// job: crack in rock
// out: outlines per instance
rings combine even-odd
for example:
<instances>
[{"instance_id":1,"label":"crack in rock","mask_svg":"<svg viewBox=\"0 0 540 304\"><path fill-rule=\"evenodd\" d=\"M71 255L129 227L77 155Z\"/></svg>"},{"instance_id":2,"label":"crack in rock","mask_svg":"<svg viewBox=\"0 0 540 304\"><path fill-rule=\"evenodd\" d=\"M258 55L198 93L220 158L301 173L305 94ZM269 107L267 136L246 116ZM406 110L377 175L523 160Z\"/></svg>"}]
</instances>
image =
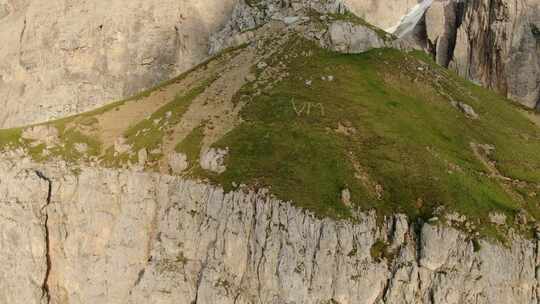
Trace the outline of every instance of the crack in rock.
<instances>
[{"instance_id":1,"label":"crack in rock","mask_svg":"<svg viewBox=\"0 0 540 304\"><path fill-rule=\"evenodd\" d=\"M46 263L46 270L43 282L42 283L42 289L43 293L42 298L44 298L46 303L50 303L51 298L50 293L49 279L51 270L50 244L50 236L48 222L49 218L48 213L46 209L50 205L51 201L52 191L52 180L40 171L36 170L35 172L38 177L48 183L48 191L47 195L46 204L41 208L41 212L43 217L43 222L45 237L44 235L46 249L45 253Z\"/></svg>"}]
</instances>

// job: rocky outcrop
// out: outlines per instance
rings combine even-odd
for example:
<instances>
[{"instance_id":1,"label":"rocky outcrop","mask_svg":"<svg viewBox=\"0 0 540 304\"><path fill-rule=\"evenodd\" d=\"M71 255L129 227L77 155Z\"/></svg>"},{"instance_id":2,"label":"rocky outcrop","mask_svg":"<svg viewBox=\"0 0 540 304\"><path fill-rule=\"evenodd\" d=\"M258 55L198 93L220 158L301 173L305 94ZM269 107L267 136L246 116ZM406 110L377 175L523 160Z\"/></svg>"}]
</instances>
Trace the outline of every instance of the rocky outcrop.
<instances>
[{"instance_id":1,"label":"rocky outcrop","mask_svg":"<svg viewBox=\"0 0 540 304\"><path fill-rule=\"evenodd\" d=\"M0 0L0 70L0 128L30 124L85 111L134 94L178 75L208 57L208 41L210 34L220 28L229 17L236 0L202 1L144 1L140 0L132 1L117 0L105 2L85 1L66 1Z\"/></svg>"},{"instance_id":2,"label":"rocky outcrop","mask_svg":"<svg viewBox=\"0 0 540 304\"><path fill-rule=\"evenodd\" d=\"M0 300L7 303L252 303L537 303L537 243L511 235L511 246L507 247L483 241L474 244L463 232L435 223L411 223L403 215L395 215L378 226L375 214L361 212L353 222L319 218L273 198L266 193L244 190L228 193L206 184L163 175L91 168L83 168L74 174L60 164L39 166L27 161L12 162L4 160L0 162L0 259Z\"/></svg>"},{"instance_id":3,"label":"rocky outcrop","mask_svg":"<svg viewBox=\"0 0 540 304\"><path fill-rule=\"evenodd\" d=\"M349 11L342 0L268 0L252 1L240 0L233 10L232 17L222 29L214 34L210 39L210 53L215 54L227 48L235 46L247 42L254 37L253 30L270 21L281 21L289 25L310 19L307 15L308 11L313 11L322 14L342 14Z\"/></svg>"},{"instance_id":4,"label":"rocky outcrop","mask_svg":"<svg viewBox=\"0 0 540 304\"><path fill-rule=\"evenodd\" d=\"M359 53L367 51L373 48L378 48L386 46L386 41L382 38L373 30L367 27L355 25L348 22L338 21L330 24L328 31L329 44L331 48L339 52L346 53Z\"/></svg>"},{"instance_id":5,"label":"rocky outcrop","mask_svg":"<svg viewBox=\"0 0 540 304\"><path fill-rule=\"evenodd\" d=\"M261 29L270 31L270 26L266 28L262 25L275 23L286 27L290 31L301 35L317 43L323 47L339 52L352 54L365 52L373 48L392 47L400 49L409 49L412 45L406 41L402 41L383 31L366 23L362 20L355 17L351 17L349 8L340 0L314 0L292 1L271 0L267 1L260 1L256 6L245 1L241 1L235 8L231 19L222 30L212 35L210 45L210 52L215 54L228 48L251 42L255 39L261 39Z\"/></svg>"}]
</instances>

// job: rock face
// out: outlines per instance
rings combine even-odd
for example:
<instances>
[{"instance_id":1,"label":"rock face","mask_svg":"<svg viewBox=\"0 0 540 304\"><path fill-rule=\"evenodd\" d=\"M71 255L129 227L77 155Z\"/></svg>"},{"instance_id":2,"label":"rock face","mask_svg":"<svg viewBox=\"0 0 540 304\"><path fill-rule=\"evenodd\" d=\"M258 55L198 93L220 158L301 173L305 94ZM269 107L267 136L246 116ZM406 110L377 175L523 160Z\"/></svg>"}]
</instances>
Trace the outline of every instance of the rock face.
<instances>
[{"instance_id":1,"label":"rock face","mask_svg":"<svg viewBox=\"0 0 540 304\"><path fill-rule=\"evenodd\" d=\"M175 76L207 58L208 42L209 35L218 29L228 18L236 0L202 1L176 1L172 0L158 1L137 0L133 1L115 0L102 3L91 1L66 1L0 0L0 41L0 108L0 128L40 122L88 110L131 95Z\"/></svg>"},{"instance_id":2,"label":"rock face","mask_svg":"<svg viewBox=\"0 0 540 304\"><path fill-rule=\"evenodd\" d=\"M231 18L222 29L214 34L210 39L210 53L215 54L224 49L247 42L252 38L253 30L262 25L272 20L281 21L288 25L303 21L303 17L307 18L306 10L312 10L320 14L342 14L349 11L344 1L340 0L262 0L255 3L249 1L241 0L234 8Z\"/></svg>"},{"instance_id":3,"label":"rock face","mask_svg":"<svg viewBox=\"0 0 540 304\"><path fill-rule=\"evenodd\" d=\"M475 244L455 229L432 223L410 223L405 216L397 215L378 225L374 214L359 214L357 223L316 218L264 194L240 190L226 195L220 188L164 175L84 168L76 175L61 166L39 166L27 161L12 162L4 160L0 162L0 251L0 298L3 303L330 303L536 303L538 252L536 243L513 236L509 248L485 242Z\"/></svg>"},{"instance_id":4,"label":"rock face","mask_svg":"<svg viewBox=\"0 0 540 304\"><path fill-rule=\"evenodd\" d=\"M531 108L540 107L540 0L520 0L516 1L500 0L471 0L467 1L435 1L428 11L426 21L420 23L420 27L415 34L424 34L422 45L431 50L439 64L455 69L460 75L493 89ZM391 0L387 1L347 0L347 4L355 13L369 22L384 29L392 28L419 0Z\"/></svg>"},{"instance_id":5,"label":"rock face","mask_svg":"<svg viewBox=\"0 0 540 304\"><path fill-rule=\"evenodd\" d=\"M346 1L336 0L299 0L295 1L268 0L259 2L255 6L242 1L235 7L232 18L222 29L210 37L210 53L215 54L225 49L253 41L256 30L266 23L282 23L290 30L296 32L326 48L339 52L352 54L365 52L374 48L391 47L401 49L409 49L413 46L408 40L395 39L389 34L375 27L366 24L362 21L356 20L347 20L346 14L351 13ZM311 84L308 80L305 85L310 86Z\"/></svg>"},{"instance_id":6,"label":"rock face","mask_svg":"<svg viewBox=\"0 0 540 304\"><path fill-rule=\"evenodd\" d=\"M364 52L373 48L378 48L386 46L384 39L371 29L364 26L356 26L347 22L338 21L331 24L328 31L330 44L334 50L344 53L359 53Z\"/></svg>"},{"instance_id":7,"label":"rock face","mask_svg":"<svg viewBox=\"0 0 540 304\"><path fill-rule=\"evenodd\" d=\"M449 66L458 71L459 74L494 89L531 108L540 108L540 30L540 1L536 0L504 1L472 0L464 2L435 3L428 12L427 25L429 39L436 45L434 51L438 63L444 66Z\"/></svg>"}]
</instances>

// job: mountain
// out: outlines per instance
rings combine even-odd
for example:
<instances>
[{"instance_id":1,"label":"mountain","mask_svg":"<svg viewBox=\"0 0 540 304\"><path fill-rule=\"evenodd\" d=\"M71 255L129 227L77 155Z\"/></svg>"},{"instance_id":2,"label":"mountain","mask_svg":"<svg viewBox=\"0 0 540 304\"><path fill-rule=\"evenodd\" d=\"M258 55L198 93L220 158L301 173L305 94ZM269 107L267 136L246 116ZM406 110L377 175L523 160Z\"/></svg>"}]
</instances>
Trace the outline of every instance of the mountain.
<instances>
[{"instance_id":1,"label":"mountain","mask_svg":"<svg viewBox=\"0 0 540 304\"><path fill-rule=\"evenodd\" d=\"M113 100L125 98L173 77L207 59L212 37L217 33L232 16L237 0L217 1L130 1L116 0L105 5L83 1L54 1L4 0L0 2L0 26L5 30L0 33L3 43L0 47L0 103L4 110L0 115L0 127L15 127L60 118L98 108ZM414 31L418 42L436 56L439 63L457 70L461 76L476 81L532 108L538 104L540 90L538 29L540 24L539 0L507 1L470 0L466 1L435 1L428 10L426 20ZM416 5L416 1L389 0L384 2L369 0L346 0L341 2L362 18L383 29L391 28ZM310 3L326 3L327 0L308 1L276 0L273 4L298 7Z\"/></svg>"},{"instance_id":2,"label":"mountain","mask_svg":"<svg viewBox=\"0 0 540 304\"><path fill-rule=\"evenodd\" d=\"M468 80L441 65L418 46L418 40L393 36L356 15L343 2L317 1L290 2L251 1L235 4L229 19L211 37L207 46L216 55L179 75L137 95L82 113L42 123L0 130L0 303L526 303L538 301L538 233L540 177L540 118L537 113Z\"/></svg>"}]
</instances>

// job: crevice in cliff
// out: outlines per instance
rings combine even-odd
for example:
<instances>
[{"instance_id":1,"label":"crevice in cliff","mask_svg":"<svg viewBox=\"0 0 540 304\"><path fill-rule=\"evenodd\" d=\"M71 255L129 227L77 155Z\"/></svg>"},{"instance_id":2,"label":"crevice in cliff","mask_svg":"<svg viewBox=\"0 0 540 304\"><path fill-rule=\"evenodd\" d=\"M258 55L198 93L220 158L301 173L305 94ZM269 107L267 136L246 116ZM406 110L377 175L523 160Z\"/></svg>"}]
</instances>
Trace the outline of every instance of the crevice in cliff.
<instances>
[{"instance_id":1,"label":"crevice in cliff","mask_svg":"<svg viewBox=\"0 0 540 304\"><path fill-rule=\"evenodd\" d=\"M43 219L45 246L46 269L44 279L42 283L42 291L43 293L42 298L44 298L46 303L50 303L51 298L50 293L49 279L51 270L51 266L50 245L50 237L48 221L49 221L49 216L47 211L47 207L51 204L52 190L52 180L40 171L36 170L35 172L38 177L48 183L48 191L46 200L46 204L42 207L41 212Z\"/></svg>"},{"instance_id":2,"label":"crevice in cliff","mask_svg":"<svg viewBox=\"0 0 540 304\"><path fill-rule=\"evenodd\" d=\"M317 254L320 250L320 246L323 234L324 227L324 223L323 221L320 225L318 232L317 240L314 248L312 257L311 258L311 270L309 282L309 286L308 290L312 290L313 286L313 281L316 269L317 261L316 262L317 256Z\"/></svg>"},{"instance_id":3,"label":"crevice in cliff","mask_svg":"<svg viewBox=\"0 0 540 304\"><path fill-rule=\"evenodd\" d=\"M266 253L267 249L268 241L270 237L271 233L272 220L274 212L274 208L270 208L270 213L267 217L267 219L264 242L261 249L261 255L257 263L256 269L257 279L257 294L259 299L259 303L262 303L262 292L263 288L261 278L261 268L264 260L266 263ZM259 209L254 212L258 213Z\"/></svg>"},{"instance_id":4,"label":"crevice in cliff","mask_svg":"<svg viewBox=\"0 0 540 304\"><path fill-rule=\"evenodd\" d=\"M418 220L411 224L412 225L411 230L413 236L411 241L415 242L415 256L417 265L420 265L420 259L422 248L422 229L423 223L420 221L422 220Z\"/></svg>"},{"instance_id":5,"label":"crevice in cliff","mask_svg":"<svg viewBox=\"0 0 540 304\"><path fill-rule=\"evenodd\" d=\"M27 19L26 16L23 22L23 27L20 34L19 39L19 50L21 54L22 52L22 44L26 30L27 26Z\"/></svg>"},{"instance_id":6,"label":"crevice in cliff","mask_svg":"<svg viewBox=\"0 0 540 304\"><path fill-rule=\"evenodd\" d=\"M391 288L390 289L393 280L396 274L396 273L395 269L389 269L389 276L387 280L385 282L382 290L378 297L376 298L375 303L386 303L389 292Z\"/></svg>"},{"instance_id":7,"label":"crevice in cliff","mask_svg":"<svg viewBox=\"0 0 540 304\"><path fill-rule=\"evenodd\" d=\"M438 64L446 68L448 68L453 59L457 41L457 33L462 24L465 10L465 3L447 3L444 8L444 27L443 34L434 41L429 41L430 49Z\"/></svg>"},{"instance_id":8,"label":"crevice in cliff","mask_svg":"<svg viewBox=\"0 0 540 304\"><path fill-rule=\"evenodd\" d=\"M204 276L204 274L208 267L209 261L211 257L211 251L216 248L215 247L217 242L217 238L208 245L206 255L204 261L201 261L201 268L198 274L196 282L194 300L190 303L193 304L197 304L199 298L200 290Z\"/></svg>"}]
</instances>

